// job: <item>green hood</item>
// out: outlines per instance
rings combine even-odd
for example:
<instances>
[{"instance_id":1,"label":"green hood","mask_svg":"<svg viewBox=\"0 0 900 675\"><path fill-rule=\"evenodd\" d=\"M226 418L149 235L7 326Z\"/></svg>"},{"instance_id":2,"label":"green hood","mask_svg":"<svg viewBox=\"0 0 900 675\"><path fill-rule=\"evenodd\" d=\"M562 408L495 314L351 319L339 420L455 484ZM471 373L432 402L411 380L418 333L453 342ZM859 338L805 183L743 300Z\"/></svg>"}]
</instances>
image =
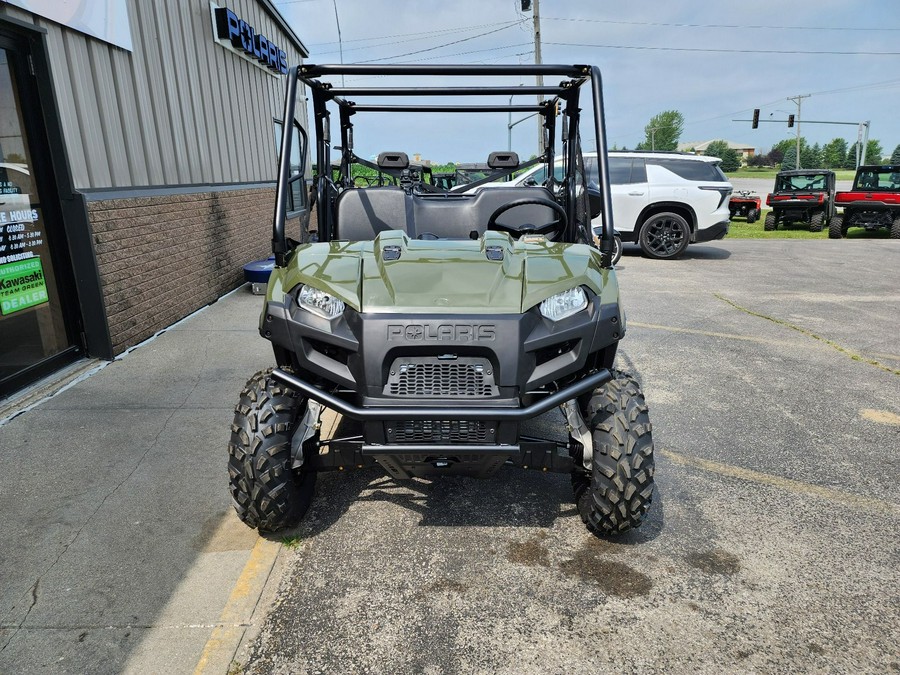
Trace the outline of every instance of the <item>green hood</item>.
<instances>
[{"instance_id":1,"label":"green hood","mask_svg":"<svg viewBox=\"0 0 900 675\"><path fill-rule=\"evenodd\" d=\"M553 243L537 237L530 241L513 241L506 233L488 232L478 240L414 240L401 231L384 231L374 241L317 243L298 246L285 268L275 268L269 283L268 298L281 299L282 294L303 283L331 293L359 312L445 313L496 314L521 313L553 295L577 285L586 285L598 294L609 295L603 302L616 302L618 294L614 272L600 269L600 253L590 246ZM488 247L498 247L503 253L501 261L488 259ZM399 259L385 260L384 249L390 247L399 249Z\"/></svg>"}]
</instances>

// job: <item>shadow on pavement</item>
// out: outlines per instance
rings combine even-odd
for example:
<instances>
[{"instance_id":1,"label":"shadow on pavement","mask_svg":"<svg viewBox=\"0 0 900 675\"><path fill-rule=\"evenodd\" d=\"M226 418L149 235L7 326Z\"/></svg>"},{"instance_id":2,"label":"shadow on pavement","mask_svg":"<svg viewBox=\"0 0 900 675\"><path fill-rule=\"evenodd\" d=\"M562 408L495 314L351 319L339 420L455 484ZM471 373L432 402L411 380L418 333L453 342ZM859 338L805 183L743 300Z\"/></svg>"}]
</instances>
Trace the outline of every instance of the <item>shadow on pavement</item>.
<instances>
[{"instance_id":1,"label":"shadow on pavement","mask_svg":"<svg viewBox=\"0 0 900 675\"><path fill-rule=\"evenodd\" d=\"M731 257L731 251L717 246L706 246L702 244L691 244L677 260L726 260ZM641 249L637 244L624 244L622 257L620 261L616 266L617 270L626 268L623 262L627 263L631 258L640 258L644 257ZM661 263L668 264L674 262L669 260L660 260Z\"/></svg>"},{"instance_id":2,"label":"shadow on pavement","mask_svg":"<svg viewBox=\"0 0 900 675\"><path fill-rule=\"evenodd\" d=\"M377 466L348 472L324 472L319 474L315 498L309 512L295 529L269 535L274 541L293 535L306 538L324 533L341 519L354 504L393 504L419 515L418 527L530 527L551 528L559 518L581 519L574 503L570 477L566 474L536 472L506 465L492 476L483 479L459 476L441 476L425 479L396 480ZM661 494L657 488L651 510L640 530L610 539L620 544L637 545L650 541L660 534L664 525ZM553 412L531 421L523 428L523 432L549 437L548 425L555 426L557 413ZM346 437L361 433L357 423L343 418L334 433L335 437Z\"/></svg>"}]
</instances>

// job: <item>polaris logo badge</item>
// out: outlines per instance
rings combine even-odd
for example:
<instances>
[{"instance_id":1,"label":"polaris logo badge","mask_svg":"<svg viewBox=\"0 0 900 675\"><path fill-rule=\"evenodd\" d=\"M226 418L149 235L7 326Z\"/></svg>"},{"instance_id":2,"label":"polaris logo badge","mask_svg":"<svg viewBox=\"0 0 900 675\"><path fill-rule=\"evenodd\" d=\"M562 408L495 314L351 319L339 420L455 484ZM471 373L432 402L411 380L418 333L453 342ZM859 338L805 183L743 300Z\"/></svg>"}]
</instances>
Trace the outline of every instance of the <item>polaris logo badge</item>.
<instances>
[{"instance_id":1,"label":"polaris logo badge","mask_svg":"<svg viewBox=\"0 0 900 675\"><path fill-rule=\"evenodd\" d=\"M438 325L426 324L388 324L387 329L387 341L460 342L491 341L496 340L496 326L492 324L442 324Z\"/></svg>"}]
</instances>

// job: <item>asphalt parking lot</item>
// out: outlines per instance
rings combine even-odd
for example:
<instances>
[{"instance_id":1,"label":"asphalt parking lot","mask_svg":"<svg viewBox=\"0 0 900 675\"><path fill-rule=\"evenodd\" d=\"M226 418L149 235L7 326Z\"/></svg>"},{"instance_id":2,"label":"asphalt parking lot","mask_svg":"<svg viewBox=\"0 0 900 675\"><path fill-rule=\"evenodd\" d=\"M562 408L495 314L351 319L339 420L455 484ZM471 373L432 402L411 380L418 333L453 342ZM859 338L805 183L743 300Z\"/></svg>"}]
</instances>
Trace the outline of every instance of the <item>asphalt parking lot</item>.
<instances>
[{"instance_id":1,"label":"asphalt parking lot","mask_svg":"<svg viewBox=\"0 0 900 675\"><path fill-rule=\"evenodd\" d=\"M238 522L229 508L224 448L234 399L247 377L270 362L267 344L254 332L260 298L237 292L0 429L0 672L241 672L498 673L835 671L888 672L900 670L899 546L900 348L896 347L900 312L900 243L886 240L729 240L690 247L681 261L651 261L627 246L618 271L629 326L617 362L642 380L654 426L658 488L645 526L615 542L589 536L573 507L568 477L507 469L487 480L452 478L396 484L377 471L321 475L311 512L296 531L262 540ZM561 417L554 413L534 421L529 430L540 435L561 434Z\"/></svg>"},{"instance_id":2,"label":"asphalt parking lot","mask_svg":"<svg viewBox=\"0 0 900 675\"><path fill-rule=\"evenodd\" d=\"M691 248L680 262L652 262L627 249L619 274L630 325L618 363L640 375L649 402L657 451L657 496L645 526L617 542L589 536L572 506L568 477L507 470L488 480L449 479L398 486L376 472L324 477L310 516L301 527L261 633L237 659L248 672L485 672L518 673L845 670L880 672L900 669L900 600L898 578L900 355L896 342L900 304L900 246L892 242L725 241ZM551 414L534 424L537 433L558 433L562 418Z\"/></svg>"}]
</instances>

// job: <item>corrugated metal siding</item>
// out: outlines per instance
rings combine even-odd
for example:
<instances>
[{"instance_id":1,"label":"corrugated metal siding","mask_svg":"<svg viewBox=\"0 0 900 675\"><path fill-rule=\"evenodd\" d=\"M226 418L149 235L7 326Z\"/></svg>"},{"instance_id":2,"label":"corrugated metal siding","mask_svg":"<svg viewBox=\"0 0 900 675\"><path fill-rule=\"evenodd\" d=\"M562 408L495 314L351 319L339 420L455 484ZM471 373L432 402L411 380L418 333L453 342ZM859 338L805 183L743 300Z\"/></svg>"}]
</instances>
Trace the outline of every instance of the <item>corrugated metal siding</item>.
<instances>
[{"instance_id":1,"label":"corrugated metal siding","mask_svg":"<svg viewBox=\"0 0 900 675\"><path fill-rule=\"evenodd\" d=\"M275 146L272 119L281 116L285 77L270 75L214 41L208 0L129 0L129 12L135 51L130 53L40 18L35 21L46 29L54 83L75 186L80 189L135 186L259 182L275 179ZM300 53L255 0L234 0L217 4L226 5L286 50L290 65L300 62Z\"/></svg>"}]
</instances>

